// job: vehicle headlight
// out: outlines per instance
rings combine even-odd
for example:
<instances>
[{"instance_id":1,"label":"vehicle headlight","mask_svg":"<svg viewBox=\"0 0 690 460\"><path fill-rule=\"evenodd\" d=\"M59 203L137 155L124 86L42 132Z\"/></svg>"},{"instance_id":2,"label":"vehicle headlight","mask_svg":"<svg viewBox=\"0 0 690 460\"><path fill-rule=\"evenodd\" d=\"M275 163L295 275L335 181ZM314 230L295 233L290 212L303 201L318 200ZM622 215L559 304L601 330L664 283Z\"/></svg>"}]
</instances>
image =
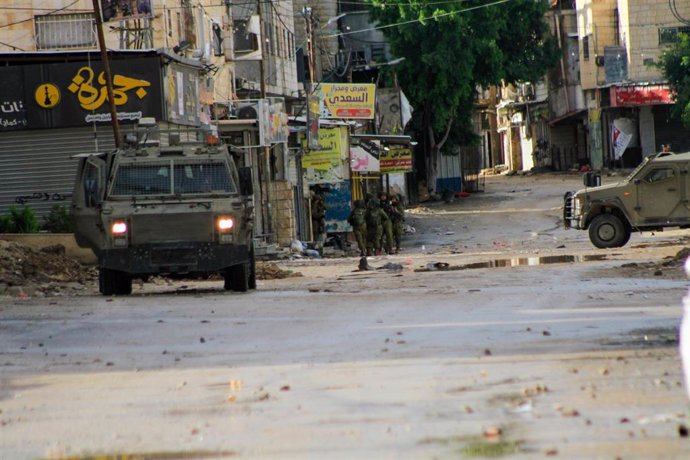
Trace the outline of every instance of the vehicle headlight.
<instances>
[{"instance_id":1,"label":"vehicle headlight","mask_svg":"<svg viewBox=\"0 0 690 460\"><path fill-rule=\"evenodd\" d=\"M230 217L219 217L217 220L217 227L220 232L223 233L231 231L234 226L234 222L232 218Z\"/></svg>"},{"instance_id":2,"label":"vehicle headlight","mask_svg":"<svg viewBox=\"0 0 690 460\"><path fill-rule=\"evenodd\" d=\"M129 228L127 222L123 221L114 221L110 227L111 233L113 240L113 245L117 247L126 247L128 244L128 234Z\"/></svg>"},{"instance_id":3,"label":"vehicle headlight","mask_svg":"<svg viewBox=\"0 0 690 460\"><path fill-rule=\"evenodd\" d=\"M216 220L216 227L218 231L219 235L219 243L232 243L233 239L232 231L234 227L234 220L229 216L219 216Z\"/></svg>"}]
</instances>

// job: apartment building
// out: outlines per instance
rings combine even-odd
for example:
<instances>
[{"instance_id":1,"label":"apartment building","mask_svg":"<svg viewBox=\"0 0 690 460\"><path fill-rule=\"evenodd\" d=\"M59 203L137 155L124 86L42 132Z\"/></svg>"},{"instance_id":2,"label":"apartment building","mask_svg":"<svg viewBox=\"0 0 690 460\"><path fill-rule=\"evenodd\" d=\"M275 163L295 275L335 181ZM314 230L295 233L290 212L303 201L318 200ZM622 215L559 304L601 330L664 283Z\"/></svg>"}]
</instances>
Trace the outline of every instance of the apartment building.
<instances>
[{"instance_id":1,"label":"apartment building","mask_svg":"<svg viewBox=\"0 0 690 460\"><path fill-rule=\"evenodd\" d=\"M669 115L673 101L672 93L657 64L665 49L677 40L678 32L690 32L690 2L677 0L576 0L581 82L588 110L589 154L593 167L634 167L642 158L660 151L663 144L676 151L687 151L690 147L690 133Z\"/></svg>"}]
</instances>

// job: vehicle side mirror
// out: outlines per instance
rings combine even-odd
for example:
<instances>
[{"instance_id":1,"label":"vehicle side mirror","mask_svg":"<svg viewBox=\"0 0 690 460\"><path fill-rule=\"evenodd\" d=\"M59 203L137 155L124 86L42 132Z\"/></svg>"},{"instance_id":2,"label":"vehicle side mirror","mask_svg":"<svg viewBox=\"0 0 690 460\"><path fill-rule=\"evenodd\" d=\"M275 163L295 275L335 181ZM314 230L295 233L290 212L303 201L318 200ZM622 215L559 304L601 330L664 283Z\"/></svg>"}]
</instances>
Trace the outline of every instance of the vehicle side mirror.
<instances>
[{"instance_id":1,"label":"vehicle side mirror","mask_svg":"<svg viewBox=\"0 0 690 460\"><path fill-rule=\"evenodd\" d=\"M240 194L246 196L253 195L252 167L243 167L238 169Z\"/></svg>"},{"instance_id":2,"label":"vehicle side mirror","mask_svg":"<svg viewBox=\"0 0 690 460\"><path fill-rule=\"evenodd\" d=\"M600 175L593 172L588 172L584 174L583 178L583 182L585 187L596 187L601 185L601 177Z\"/></svg>"}]
</instances>

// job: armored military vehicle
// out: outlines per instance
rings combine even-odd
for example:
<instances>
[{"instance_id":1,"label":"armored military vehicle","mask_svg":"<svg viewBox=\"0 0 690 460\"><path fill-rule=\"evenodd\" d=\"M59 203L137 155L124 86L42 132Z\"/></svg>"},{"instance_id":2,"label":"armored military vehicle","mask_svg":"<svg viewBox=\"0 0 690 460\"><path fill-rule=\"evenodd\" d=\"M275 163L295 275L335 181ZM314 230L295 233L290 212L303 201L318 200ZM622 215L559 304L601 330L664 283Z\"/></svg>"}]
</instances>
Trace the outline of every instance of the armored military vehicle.
<instances>
[{"instance_id":1,"label":"armored military vehicle","mask_svg":"<svg viewBox=\"0 0 690 460\"><path fill-rule=\"evenodd\" d=\"M128 134L125 146L109 153L80 155L71 208L75 226L75 237L79 246L92 249L98 259L100 293L104 295L127 295L132 292L132 278L145 278L152 275L193 276L222 273L225 290L245 291L256 287L253 242L253 194L250 168L237 168L228 147L214 142L179 142L179 134L168 134L169 146L149 139L149 126Z\"/></svg>"},{"instance_id":2,"label":"armored military vehicle","mask_svg":"<svg viewBox=\"0 0 690 460\"><path fill-rule=\"evenodd\" d=\"M677 154L665 152L647 158L623 180L615 184L600 186L600 176L588 172L584 177L585 188L576 192L566 192L564 199L564 227L588 231L590 240L596 248L612 248L624 246L629 240L632 232L649 231L660 231L668 227L690 228L690 178L688 174L690 167L690 152Z\"/></svg>"}]
</instances>

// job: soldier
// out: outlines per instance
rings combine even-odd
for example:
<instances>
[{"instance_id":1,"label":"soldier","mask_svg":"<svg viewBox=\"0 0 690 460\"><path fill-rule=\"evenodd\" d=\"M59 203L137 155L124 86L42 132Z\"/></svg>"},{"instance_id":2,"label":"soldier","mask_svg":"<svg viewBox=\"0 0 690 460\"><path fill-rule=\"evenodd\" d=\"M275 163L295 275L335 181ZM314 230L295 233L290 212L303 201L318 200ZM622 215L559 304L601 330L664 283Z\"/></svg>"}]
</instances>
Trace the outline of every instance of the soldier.
<instances>
[{"instance_id":1,"label":"soldier","mask_svg":"<svg viewBox=\"0 0 690 460\"><path fill-rule=\"evenodd\" d=\"M326 208L322 194L312 192L313 194L311 202L311 214L313 238L318 248L322 244L325 237L325 214Z\"/></svg>"},{"instance_id":2,"label":"soldier","mask_svg":"<svg viewBox=\"0 0 690 460\"><path fill-rule=\"evenodd\" d=\"M389 200L388 199L387 194L382 192L380 195L380 201L379 201L381 209L385 212L388 218L383 224L383 232L382 238L385 238L385 246L382 242L382 246L384 246L388 255L392 254L393 238L393 224L392 217L393 211Z\"/></svg>"},{"instance_id":3,"label":"soldier","mask_svg":"<svg viewBox=\"0 0 690 460\"><path fill-rule=\"evenodd\" d=\"M360 253L360 257L364 256L367 249L366 242L367 234L366 211L363 200L355 200L354 207L348 218L348 222L352 225L354 233Z\"/></svg>"},{"instance_id":4,"label":"soldier","mask_svg":"<svg viewBox=\"0 0 690 460\"><path fill-rule=\"evenodd\" d=\"M401 243L401 239L404 231L403 227L404 217L404 208L401 197L400 195L394 195L391 200L391 207L390 205L391 212L390 216L392 223L393 231L393 235L395 243L395 251L396 255L400 251Z\"/></svg>"},{"instance_id":5,"label":"soldier","mask_svg":"<svg viewBox=\"0 0 690 460\"><path fill-rule=\"evenodd\" d=\"M383 223L389 220L387 214L380 208L378 200L372 198L367 204L366 218L367 234L367 255L372 255L372 252L377 255L381 255L381 251L383 228Z\"/></svg>"}]
</instances>

